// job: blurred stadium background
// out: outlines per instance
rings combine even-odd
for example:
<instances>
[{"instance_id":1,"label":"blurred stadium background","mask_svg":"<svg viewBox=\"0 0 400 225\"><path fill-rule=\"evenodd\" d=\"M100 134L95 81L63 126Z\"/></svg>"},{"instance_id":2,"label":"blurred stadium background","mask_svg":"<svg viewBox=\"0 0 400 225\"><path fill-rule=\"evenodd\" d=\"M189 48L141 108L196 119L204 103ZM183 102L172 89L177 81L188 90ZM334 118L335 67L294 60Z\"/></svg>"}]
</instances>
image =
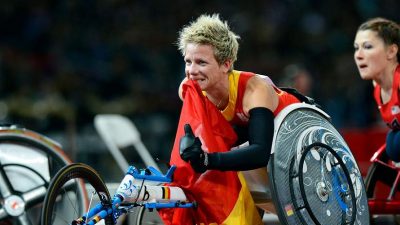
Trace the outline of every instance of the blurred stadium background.
<instances>
[{"instance_id":1,"label":"blurred stadium background","mask_svg":"<svg viewBox=\"0 0 400 225\"><path fill-rule=\"evenodd\" d=\"M353 58L353 39L358 25L369 17L381 16L400 22L400 3L396 0L324 0L254 0L250 1L230 0L213 1L109 0L39 0L35 1L7 0L0 3L0 121L4 123L15 123L43 134L61 143L65 151L74 161L85 162L98 169L107 181L120 181L121 173L98 135L93 127L93 119L96 114L115 113L127 116L136 124L142 135L142 140L153 156L168 161L174 138L181 105L177 95L177 87L184 75L183 61L174 43L181 27L203 13L219 13L223 19L228 20L232 29L241 36L239 55L236 69L250 71L270 76L278 85L287 83L291 65L300 65L310 74L312 85L309 94L331 115L334 125L348 137L349 143L355 143L361 151L373 150L383 142L385 127L380 121L372 96L372 84L360 79ZM135 151L126 151L129 162L136 163ZM362 153L362 159L368 160L371 155Z\"/></svg>"}]
</instances>

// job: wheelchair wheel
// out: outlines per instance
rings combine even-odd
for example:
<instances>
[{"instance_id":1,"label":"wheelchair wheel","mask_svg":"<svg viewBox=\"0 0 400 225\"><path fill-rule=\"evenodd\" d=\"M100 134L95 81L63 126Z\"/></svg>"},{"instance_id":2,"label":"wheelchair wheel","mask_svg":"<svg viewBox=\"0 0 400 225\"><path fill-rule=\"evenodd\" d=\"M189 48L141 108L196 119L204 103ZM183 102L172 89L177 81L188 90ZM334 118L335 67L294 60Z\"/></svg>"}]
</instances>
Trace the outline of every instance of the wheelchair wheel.
<instances>
[{"instance_id":1,"label":"wheelchair wheel","mask_svg":"<svg viewBox=\"0 0 400 225\"><path fill-rule=\"evenodd\" d=\"M355 192L349 172L345 164L337 153L333 149L326 145L321 143L315 143L306 147L301 157L297 168L293 167L295 160L292 160L290 187L291 194L293 201L294 208L301 209L305 215L300 218L304 224L308 224L305 219L309 217L316 224L326 224L326 220L331 224L354 224L356 216L356 203ZM311 182L313 178L316 182ZM301 198L296 197L300 194ZM296 193L299 189L300 193Z\"/></svg>"},{"instance_id":2,"label":"wheelchair wheel","mask_svg":"<svg viewBox=\"0 0 400 225\"><path fill-rule=\"evenodd\" d=\"M375 187L378 180L378 175L379 177L378 171L379 169L377 164L373 163L368 169L367 176L366 174L365 181L367 197L370 198L374 197Z\"/></svg>"},{"instance_id":3,"label":"wheelchair wheel","mask_svg":"<svg viewBox=\"0 0 400 225\"><path fill-rule=\"evenodd\" d=\"M378 156L378 160L373 162L370 166L367 174L365 179L365 183L367 192L367 196L369 199L369 205L370 213L374 215L384 214L389 215L393 214L394 218L399 216L400 208L400 198L399 194L400 190L400 187L398 178L400 173L400 169L392 165L393 162L385 155L387 154L383 154Z\"/></svg>"},{"instance_id":4,"label":"wheelchair wheel","mask_svg":"<svg viewBox=\"0 0 400 225\"><path fill-rule=\"evenodd\" d=\"M395 169L389 166L390 162L391 162L388 158L384 156L380 158L381 163L376 162L372 163L368 170L367 174L365 178L365 182L367 193L368 198L375 198L377 194L382 196L387 195L381 198L388 198L389 194L387 190L384 193L380 190L382 193L377 193L377 188L385 188L389 190L394 184L398 175L398 170ZM400 187L396 188L396 192L400 191Z\"/></svg>"},{"instance_id":5,"label":"wheelchair wheel","mask_svg":"<svg viewBox=\"0 0 400 225\"><path fill-rule=\"evenodd\" d=\"M28 225L39 224L41 207L50 180L60 168L70 163L69 159L63 152L59 145L51 140L39 134L32 131L20 128L1 127L0 132L0 223L9 224Z\"/></svg>"},{"instance_id":6,"label":"wheelchair wheel","mask_svg":"<svg viewBox=\"0 0 400 225\"><path fill-rule=\"evenodd\" d=\"M362 177L355 160L350 150L344 140L330 122L328 117L321 109L301 103L290 108L284 109L275 120L276 131L273 143L273 154L268 165L268 171L273 201L279 218L282 224L325 225L354 224L370 224L369 218L368 201Z\"/></svg>"},{"instance_id":7,"label":"wheelchair wheel","mask_svg":"<svg viewBox=\"0 0 400 225\"><path fill-rule=\"evenodd\" d=\"M110 204L111 198L108 190L103 180L94 169L87 165L79 163L75 163L66 166L60 170L52 180L48 189L48 192L45 197L41 218L41 225L52 225L71 224L76 219L84 215L87 210L87 208L78 203L80 199L89 199L89 208L95 205L100 201L105 204ZM90 192L89 197L80 188L80 184L86 184L87 188ZM105 224L113 224L112 218L107 218Z\"/></svg>"},{"instance_id":8,"label":"wheelchair wheel","mask_svg":"<svg viewBox=\"0 0 400 225\"><path fill-rule=\"evenodd\" d=\"M135 207L134 211L130 213L129 223L132 220L134 225L147 225L145 224L152 225L160 225L164 224L160 217L159 216L157 210L151 210L144 208L146 207L140 206L142 207Z\"/></svg>"}]
</instances>

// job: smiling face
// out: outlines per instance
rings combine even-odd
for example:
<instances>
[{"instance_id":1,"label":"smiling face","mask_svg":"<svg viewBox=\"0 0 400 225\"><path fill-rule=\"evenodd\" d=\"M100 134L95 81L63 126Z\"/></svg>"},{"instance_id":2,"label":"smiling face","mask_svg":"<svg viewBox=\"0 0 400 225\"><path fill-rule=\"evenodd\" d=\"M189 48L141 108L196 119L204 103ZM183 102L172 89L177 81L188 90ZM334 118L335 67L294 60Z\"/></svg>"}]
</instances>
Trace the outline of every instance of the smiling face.
<instances>
[{"instance_id":1,"label":"smiling face","mask_svg":"<svg viewBox=\"0 0 400 225\"><path fill-rule=\"evenodd\" d=\"M388 50L383 40L377 34L377 32L369 30L361 30L357 32L354 43L355 52L354 50L354 58L358 68L361 78L365 80L369 80L378 79L379 77L384 71L388 64Z\"/></svg>"},{"instance_id":2,"label":"smiling face","mask_svg":"<svg viewBox=\"0 0 400 225\"><path fill-rule=\"evenodd\" d=\"M217 61L214 55L214 51L211 45L206 45L189 43L186 45L184 58L185 64L185 73L187 78L197 81L202 91L208 91L214 88L222 87L224 82L227 80L227 74L229 70L230 66L230 62L228 61L220 65Z\"/></svg>"}]
</instances>

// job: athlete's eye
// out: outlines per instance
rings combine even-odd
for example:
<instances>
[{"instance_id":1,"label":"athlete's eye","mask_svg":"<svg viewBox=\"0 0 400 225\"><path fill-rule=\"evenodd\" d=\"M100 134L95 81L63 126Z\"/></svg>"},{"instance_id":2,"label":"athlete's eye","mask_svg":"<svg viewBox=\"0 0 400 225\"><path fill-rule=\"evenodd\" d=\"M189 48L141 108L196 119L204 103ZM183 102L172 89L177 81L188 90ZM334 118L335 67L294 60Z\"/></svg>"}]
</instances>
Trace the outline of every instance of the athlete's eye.
<instances>
[{"instance_id":1,"label":"athlete's eye","mask_svg":"<svg viewBox=\"0 0 400 225\"><path fill-rule=\"evenodd\" d=\"M367 43L363 45L363 48L366 49L372 49L373 47L374 46L368 43Z\"/></svg>"}]
</instances>

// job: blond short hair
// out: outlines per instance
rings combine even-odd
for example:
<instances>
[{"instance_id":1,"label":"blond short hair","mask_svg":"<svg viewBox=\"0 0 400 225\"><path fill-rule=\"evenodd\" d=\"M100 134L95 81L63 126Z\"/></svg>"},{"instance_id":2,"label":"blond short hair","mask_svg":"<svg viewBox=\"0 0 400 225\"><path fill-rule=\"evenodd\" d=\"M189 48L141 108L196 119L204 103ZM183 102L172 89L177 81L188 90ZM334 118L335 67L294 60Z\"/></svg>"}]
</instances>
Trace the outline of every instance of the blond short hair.
<instances>
[{"instance_id":1,"label":"blond short hair","mask_svg":"<svg viewBox=\"0 0 400 225\"><path fill-rule=\"evenodd\" d=\"M240 37L231 31L226 21L221 20L218 14L208 15L204 14L199 17L188 25L184 27L179 33L178 44L177 42L178 47L184 57L186 51L186 47L188 43L211 45L214 49L214 55L218 63L221 64L228 60L232 60L232 65L231 69L233 69L233 63L237 60L237 56L239 45L237 41Z\"/></svg>"}]
</instances>

